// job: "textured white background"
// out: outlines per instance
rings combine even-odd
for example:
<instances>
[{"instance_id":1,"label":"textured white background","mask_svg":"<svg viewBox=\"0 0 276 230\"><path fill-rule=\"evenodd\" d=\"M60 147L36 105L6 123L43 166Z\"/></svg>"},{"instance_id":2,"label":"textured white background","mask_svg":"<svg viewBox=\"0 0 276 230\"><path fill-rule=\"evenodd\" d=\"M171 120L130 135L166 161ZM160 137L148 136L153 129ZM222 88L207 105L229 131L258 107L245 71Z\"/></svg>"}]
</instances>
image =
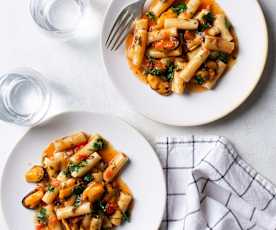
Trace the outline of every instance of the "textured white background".
<instances>
[{"instance_id":1,"label":"textured white background","mask_svg":"<svg viewBox=\"0 0 276 230\"><path fill-rule=\"evenodd\" d=\"M109 82L101 63L99 40L101 23L109 0L91 0L97 12L93 21L95 33L95 37L81 41L73 41L65 43L45 36L34 24L29 13L27 0L11 0L7 1L1 0L0 5L0 26L1 30L0 41L0 75L13 68L25 66L33 67L42 73L48 80L52 88L54 101L51 108L49 116L60 112L80 109L85 110L111 113L119 116L141 131L151 143L156 136L195 134L207 134L222 135L230 139L244 158L254 167L272 182L276 183L275 165L276 161L276 83L275 50L274 46L276 37L276 2L272 0L260 0L268 23L270 42L269 57L268 64L261 82L253 94L244 105L224 119L208 125L194 128L185 128L171 127L154 122L130 110ZM18 127L0 121L0 176L7 157L10 151L27 130L26 128ZM0 218L0 229L6 229L3 219Z\"/></svg>"}]
</instances>

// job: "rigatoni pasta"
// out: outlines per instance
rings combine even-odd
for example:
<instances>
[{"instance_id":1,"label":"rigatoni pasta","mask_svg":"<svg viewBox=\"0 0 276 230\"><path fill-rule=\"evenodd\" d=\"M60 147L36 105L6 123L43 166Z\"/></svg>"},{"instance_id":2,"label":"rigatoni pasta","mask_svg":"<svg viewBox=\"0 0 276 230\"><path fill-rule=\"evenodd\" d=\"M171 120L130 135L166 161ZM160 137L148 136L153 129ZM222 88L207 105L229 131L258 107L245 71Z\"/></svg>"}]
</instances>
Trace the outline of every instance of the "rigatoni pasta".
<instances>
[{"instance_id":1,"label":"rigatoni pasta","mask_svg":"<svg viewBox=\"0 0 276 230\"><path fill-rule=\"evenodd\" d=\"M53 141L42 154L42 161L41 165L36 165L26 172L25 177L26 181L30 183L36 183L36 188L22 199L22 206L36 211L35 218L36 229L45 230L69 230L73 229L88 230L96 230L111 229L122 224L129 218L130 210L132 209L133 197L131 192L125 183L118 177L122 170L128 162L128 157L124 154L113 149L108 141L106 141L100 134L90 135L83 132L79 132L70 136ZM70 148L68 142L72 143Z\"/></svg>"},{"instance_id":2,"label":"rigatoni pasta","mask_svg":"<svg viewBox=\"0 0 276 230\"><path fill-rule=\"evenodd\" d=\"M201 91L213 89L218 81L234 62L238 49L238 41L233 27L223 10L219 6L214 0L191 0L169 1L153 0L149 8L142 17L135 22L135 29L129 35L126 41L128 62L131 68L135 74L155 91L163 96L167 96L173 93L181 94ZM147 34L146 45L143 49L144 57L139 56L139 61L137 66L134 53L138 54L140 52L134 52L133 45L137 39L138 25L143 21L147 21L147 29L143 28L144 34ZM177 67L177 59L181 58L185 66L181 69Z\"/></svg>"}]
</instances>

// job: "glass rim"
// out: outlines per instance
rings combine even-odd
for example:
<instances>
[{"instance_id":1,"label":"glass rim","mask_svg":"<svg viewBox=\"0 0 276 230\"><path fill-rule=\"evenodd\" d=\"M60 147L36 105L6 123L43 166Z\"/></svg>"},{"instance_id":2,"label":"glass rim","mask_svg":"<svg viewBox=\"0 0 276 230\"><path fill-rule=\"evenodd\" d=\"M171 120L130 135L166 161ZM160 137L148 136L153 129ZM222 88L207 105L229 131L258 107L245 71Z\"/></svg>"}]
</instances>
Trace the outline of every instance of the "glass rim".
<instances>
[{"instance_id":1,"label":"glass rim","mask_svg":"<svg viewBox=\"0 0 276 230\"><path fill-rule=\"evenodd\" d=\"M50 108L50 106L52 99L52 94L48 84L41 73L34 69L29 67L19 67L10 70L0 76L0 85L1 85L3 81L9 77L9 75L15 74L24 75L24 74L28 76L29 77L25 78L31 80L34 84L40 88L42 94L43 100L42 104L40 109L32 114L28 119L24 119L22 118L18 120L11 117L11 121L10 122L21 126L32 127L36 126L37 125L42 121L43 121L46 116L46 115ZM20 118L20 113L19 116Z\"/></svg>"},{"instance_id":2,"label":"glass rim","mask_svg":"<svg viewBox=\"0 0 276 230\"><path fill-rule=\"evenodd\" d=\"M59 29L55 27L53 27L53 30L50 30L45 27L42 23L37 20L37 18L35 10L34 10L39 1L42 1L40 0L29 0L29 11L31 15L33 20L38 27L43 31L53 36L63 38L69 38L74 36L76 31L76 29L79 25L82 17L84 16L83 14L87 0L81 0L82 4L80 5L82 5L81 9L82 13L81 17L79 21L74 27L74 28L66 30Z\"/></svg>"}]
</instances>

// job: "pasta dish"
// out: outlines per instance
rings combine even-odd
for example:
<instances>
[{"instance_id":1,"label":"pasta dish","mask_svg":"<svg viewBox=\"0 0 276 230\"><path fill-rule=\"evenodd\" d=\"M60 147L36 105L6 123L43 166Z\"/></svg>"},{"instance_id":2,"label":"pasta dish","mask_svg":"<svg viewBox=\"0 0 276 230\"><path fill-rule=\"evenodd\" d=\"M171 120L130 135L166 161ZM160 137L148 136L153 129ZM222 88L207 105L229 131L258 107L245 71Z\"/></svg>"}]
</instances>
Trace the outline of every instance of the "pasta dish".
<instances>
[{"instance_id":1,"label":"pasta dish","mask_svg":"<svg viewBox=\"0 0 276 230\"><path fill-rule=\"evenodd\" d=\"M166 96L175 93L182 95L186 92L194 92L213 89L217 83L236 58L238 47L238 43L231 23L223 11L214 0L191 0L187 1L167 0L153 0L150 5L148 11L139 19L134 22L134 29L128 36L126 41L127 55L128 61L131 69L138 77L149 85L154 90L160 94Z\"/></svg>"},{"instance_id":2,"label":"pasta dish","mask_svg":"<svg viewBox=\"0 0 276 230\"><path fill-rule=\"evenodd\" d=\"M93 230L112 229L128 221L133 204L133 197L129 188L118 176L128 161L128 157L124 153L116 151L111 144L98 134L90 135L83 132L80 132L54 141L43 151L41 164L34 166L26 172L25 177L27 182L36 184L36 188L22 199L22 203L24 207L35 210L35 230Z\"/></svg>"}]
</instances>

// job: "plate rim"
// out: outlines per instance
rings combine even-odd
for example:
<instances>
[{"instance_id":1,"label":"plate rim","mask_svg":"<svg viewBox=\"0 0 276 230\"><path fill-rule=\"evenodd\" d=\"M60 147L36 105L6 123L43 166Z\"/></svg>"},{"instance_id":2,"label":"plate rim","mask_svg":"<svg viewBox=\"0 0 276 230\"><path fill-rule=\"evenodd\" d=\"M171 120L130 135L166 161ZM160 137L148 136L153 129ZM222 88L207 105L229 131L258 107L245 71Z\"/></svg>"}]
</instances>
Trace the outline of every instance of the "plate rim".
<instances>
[{"instance_id":1,"label":"plate rim","mask_svg":"<svg viewBox=\"0 0 276 230\"><path fill-rule=\"evenodd\" d=\"M74 110L70 111L67 111L60 113L54 115L48 118L41 123L34 127L32 127L26 131L22 137L17 141L15 145L8 154L8 156L5 161L3 169L2 174L0 177L0 205L1 211L0 216L2 216L4 221L4 225L9 229L9 225L6 218L3 206L3 189L4 185L3 184L4 178L7 174L7 166L10 161L14 151L18 144L23 141L23 140L27 134L37 127L39 127L45 125L52 120L56 119L61 116L65 116L68 114L76 114L81 113L90 114L98 116L103 116L107 118L110 118L124 125L129 129L133 131L133 132L141 137L150 148L152 150L154 157L158 163L161 174L162 175L160 179L163 186L164 195L161 201L159 201L163 203L162 206L162 210L161 214L158 218L159 220L156 227L156 230L161 226L164 213L165 213L167 198L167 190L165 174L164 173L161 162L154 148L151 143L147 140L143 134L128 122L117 116L109 113L97 112L88 111L84 110Z\"/></svg>"},{"instance_id":2,"label":"plate rim","mask_svg":"<svg viewBox=\"0 0 276 230\"><path fill-rule=\"evenodd\" d=\"M219 115L205 120L200 122L170 121L165 120L160 118L156 118L149 113L138 109L127 99L123 93L119 88L114 82L115 81L112 76L109 72L107 66L104 55L105 48L103 39L104 37L104 29L106 26L106 22L108 19L108 15L111 9L112 4L117 0L111 0L104 15L104 21L102 25L100 37L101 60L104 66L105 72L112 83L113 87L115 88L117 92L130 108L131 108L136 112L151 120L162 124L174 126L179 127L193 127L205 125L212 123L221 119L229 115L241 106L250 96L252 94L259 83L264 73L268 58L269 43L269 39L268 28L266 18L263 10L259 0L255 0L257 7L258 15L260 19L262 25L262 29L264 36L265 49L263 55L261 66L258 73L258 77L256 80L247 91L247 92L244 96L239 98L235 104L227 109Z\"/></svg>"}]
</instances>

